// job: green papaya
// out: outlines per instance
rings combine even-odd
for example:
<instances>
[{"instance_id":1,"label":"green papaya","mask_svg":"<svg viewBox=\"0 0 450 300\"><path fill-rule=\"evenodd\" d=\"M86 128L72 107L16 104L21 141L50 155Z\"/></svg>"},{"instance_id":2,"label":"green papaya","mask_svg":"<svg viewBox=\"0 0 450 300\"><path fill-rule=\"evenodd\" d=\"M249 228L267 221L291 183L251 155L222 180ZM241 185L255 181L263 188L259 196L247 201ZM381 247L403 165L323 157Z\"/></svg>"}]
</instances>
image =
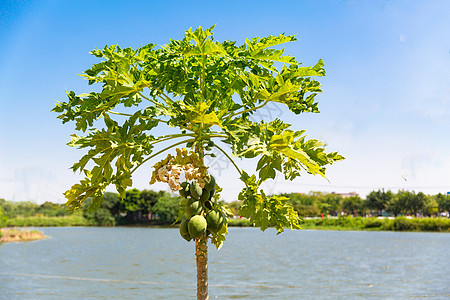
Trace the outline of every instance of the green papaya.
<instances>
[{"instance_id":1,"label":"green papaya","mask_svg":"<svg viewBox=\"0 0 450 300\"><path fill-rule=\"evenodd\" d=\"M203 193L203 190L200 185L198 181L194 179L190 185L190 192L191 196L197 200L199 200Z\"/></svg>"},{"instance_id":2,"label":"green papaya","mask_svg":"<svg viewBox=\"0 0 450 300\"><path fill-rule=\"evenodd\" d=\"M208 200L204 202L203 205L206 209L211 210L213 206L212 202L209 200Z\"/></svg>"},{"instance_id":3,"label":"green papaya","mask_svg":"<svg viewBox=\"0 0 450 300\"><path fill-rule=\"evenodd\" d=\"M190 242L192 239L189 233L184 233L186 234L181 233L180 234L182 237L184 239L188 242Z\"/></svg>"},{"instance_id":4,"label":"green papaya","mask_svg":"<svg viewBox=\"0 0 450 300\"><path fill-rule=\"evenodd\" d=\"M180 196L184 197L185 198L189 197L190 195L190 186L188 182L183 182L180 184L181 188L179 191Z\"/></svg>"},{"instance_id":5,"label":"green papaya","mask_svg":"<svg viewBox=\"0 0 450 300\"><path fill-rule=\"evenodd\" d=\"M201 202L193 198L189 198L186 204L186 212L187 212L189 216L197 215L201 213L202 209L202 205Z\"/></svg>"},{"instance_id":6,"label":"green papaya","mask_svg":"<svg viewBox=\"0 0 450 300\"><path fill-rule=\"evenodd\" d=\"M182 218L179 228L180 234L183 238L189 242L192 239L189 233L188 228L189 219L185 218Z\"/></svg>"},{"instance_id":7,"label":"green papaya","mask_svg":"<svg viewBox=\"0 0 450 300\"><path fill-rule=\"evenodd\" d=\"M210 191L215 188L215 183L216 183L215 179L211 174L210 176L210 180L206 182L205 189L209 191Z\"/></svg>"},{"instance_id":8,"label":"green papaya","mask_svg":"<svg viewBox=\"0 0 450 300\"><path fill-rule=\"evenodd\" d=\"M194 215L189 221L188 226L188 230L190 235L193 239L201 237L206 232L207 226L207 222L205 218L203 216L199 215Z\"/></svg>"},{"instance_id":9,"label":"green papaya","mask_svg":"<svg viewBox=\"0 0 450 300\"><path fill-rule=\"evenodd\" d=\"M214 204L216 204L217 200L218 199L214 199L215 189L213 189L210 191L209 200L210 201Z\"/></svg>"},{"instance_id":10,"label":"green papaya","mask_svg":"<svg viewBox=\"0 0 450 300\"><path fill-rule=\"evenodd\" d=\"M221 229L224 223L224 216L223 212L218 209L214 209L209 211L206 215L207 226L210 231L216 233Z\"/></svg>"},{"instance_id":11,"label":"green papaya","mask_svg":"<svg viewBox=\"0 0 450 300\"><path fill-rule=\"evenodd\" d=\"M209 200L210 192L205 189L203 189L201 197L200 196L200 201L203 203L208 200Z\"/></svg>"}]
</instances>

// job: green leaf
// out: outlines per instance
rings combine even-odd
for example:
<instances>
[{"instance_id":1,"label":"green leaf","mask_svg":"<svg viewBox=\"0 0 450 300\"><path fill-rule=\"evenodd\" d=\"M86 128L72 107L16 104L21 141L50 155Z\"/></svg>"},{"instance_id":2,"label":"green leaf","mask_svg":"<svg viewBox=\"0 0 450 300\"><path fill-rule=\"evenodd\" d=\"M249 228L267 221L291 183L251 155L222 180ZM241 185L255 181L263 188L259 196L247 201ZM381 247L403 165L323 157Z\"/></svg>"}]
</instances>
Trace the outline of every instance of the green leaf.
<instances>
[{"instance_id":1,"label":"green leaf","mask_svg":"<svg viewBox=\"0 0 450 300\"><path fill-rule=\"evenodd\" d=\"M262 191L258 191L258 186L255 181L257 177L245 175L241 176L241 180L247 185L239 194L238 198L243 201L239 211L241 216L248 218L251 224L259 227L263 231L267 229L268 227L273 226L277 229L278 234L284 231L284 228L300 229L298 215L294 210L290 202L287 202L288 198L280 196L273 196L269 198Z\"/></svg>"},{"instance_id":2,"label":"green leaf","mask_svg":"<svg viewBox=\"0 0 450 300\"><path fill-rule=\"evenodd\" d=\"M198 123L210 125L217 125L221 126L221 123L214 111L210 113L206 114L201 114L194 118L191 122L194 123Z\"/></svg>"},{"instance_id":3,"label":"green leaf","mask_svg":"<svg viewBox=\"0 0 450 300\"><path fill-rule=\"evenodd\" d=\"M325 76L324 63L322 59L320 59L317 64L313 67L300 67L294 72L289 76L292 76L300 77L319 76Z\"/></svg>"},{"instance_id":4,"label":"green leaf","mask_svg":"<svg viewBox=\"0 0 450 300\"><path fill-rule=\"evenodd\" d=\"M263 50L268 48L289 42L295 41L296 40L295 36L286 36L282 34L278 36L270 36L262 38L253 38L252 40L246 39L245 42L249 51L249 55L251 56L255 55L259 53Z\"/></svg>"},{"instance_id":5,"label":"green leaf","mask_svg":"<svg viewBox=\"0 0 450 300\"><path fill-rule=\"evenodd\" d=\"M275 170L282 172L282 164L283 160L280 156L275 153L271 155L266 155L262 156L257 165L257 170L259 170L259 178L263 181L264 181L270 178L275 180L276 174Z\"/></svg>"},{"instance_id":6,"label":"green leaf","mask_svg":"<svg viewBox=\"0 0 450 300\"><path fill-rule=\"evenodd\" d=\"M216 246L217 250L220 250L222 248L223 244L223 243L226 239L225 237L228 233L228 228L227 224L224 224L220 230L216 233L211 233L212 237L211 242Z\"/></svg>"}]
</instances>

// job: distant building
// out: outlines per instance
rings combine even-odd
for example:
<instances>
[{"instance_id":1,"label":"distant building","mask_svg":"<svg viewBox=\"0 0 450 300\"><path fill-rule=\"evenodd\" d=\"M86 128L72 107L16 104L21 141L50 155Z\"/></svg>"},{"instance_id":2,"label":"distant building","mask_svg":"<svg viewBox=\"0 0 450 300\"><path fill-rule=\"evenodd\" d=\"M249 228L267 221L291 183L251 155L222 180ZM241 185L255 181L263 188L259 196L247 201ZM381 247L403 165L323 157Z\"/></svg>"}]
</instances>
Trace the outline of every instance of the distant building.
<instances>
[{"instance_id":1,"label":"distant building","mask_svg":"<svg viewBox=\"0 0 450 300\"><path fill-rule=\"evenodd\" d=\"M355 192L343 193L338 193L332 192L332 194L335 194L341 196L342 198L357 197L359 196L359 194Z\"/></svg>"}]
</instances>

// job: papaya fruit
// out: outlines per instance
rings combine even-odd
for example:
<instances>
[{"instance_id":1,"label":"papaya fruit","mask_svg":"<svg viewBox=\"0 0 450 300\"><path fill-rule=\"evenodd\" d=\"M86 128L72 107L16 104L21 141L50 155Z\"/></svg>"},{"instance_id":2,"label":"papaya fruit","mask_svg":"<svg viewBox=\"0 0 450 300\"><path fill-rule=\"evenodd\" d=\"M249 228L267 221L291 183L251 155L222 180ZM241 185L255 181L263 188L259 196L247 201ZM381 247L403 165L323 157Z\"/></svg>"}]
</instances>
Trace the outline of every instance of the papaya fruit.
<instances>
[{"instance_id":1,"label":"papaya fruit","mask_svg":"<svg viewBox=\"0 0 450 300\"><path fill-rule=\"evenodd\" d=\"M180 234L185 240L189 242L192 239L189 233L188 229L188 225L189 219L185 218L182 218L179 228Z\"/></svg>"},{"instance_id":2,"label":"papaya fruit","mask_svg":"<svg viewBox=\"0 0 450 300\"><path fill-rule=\"evenodd\" d=\"M189 233L186 233L184 234L180 232L180 234L182 237L184 239L188 242L190 242L192 239Z\"/></svg>"},{"instance_id":3,"label":"papaya fruit","mask_svg":"<svg viewBox=\"0 0 450 300\"><path fill-rule=\"evenodd\" d=\"M201 237L202 235L206 233L207 226L207 222L206 220L203 216L199 215L195 215L189 220L188 227L188 231L190 235L193 239Z\"/></svg>"},{"instance_id":4,"label":"papaya fruit","mask_svg":"<svg viewBox=\"0 0 450 300\"><path fill-rule=\"evenodd\" d=\"M180 196L184 197L185 198L189 197L190 195L190 186L188 182L183 182L180 184L181 188L179 191Z\"/></svg>"},{"instance_id":5,"label":"papaya fruit","mask_svg":"<svg viewBox=\"0 0 450 300\"><path fill-rule=\"evenodd\" d=\"M200 185L198 181L194 179L190 185L190 192L191 196L197 200L199 200L203 193L203 190Z\"/></svg>"},{"instance_id":6,"label":"papaya fruit","mask_svg":"<svg viewBox=\"0 0 450 300\"><path fill-rule=\"evenodd\" d=\"M224 223L224 216L223 212L218 209L214 209L209 211L206 215L207 227L211 232L217 233L222 227Z\"/></svg>"},{"instance_id":7,"label":"papaya fruit","mask_svg":"<svg viewBox=\"0 0 450 300\"><path fill-rule=\"evenodd\" d=\"M208 200L209 200L210 192L205 189L203 189L201 197L200 196L200 201L203 203Z\"/></svg>"},{"instance_id":8,"label":"papaya fruit","mask_svg":"<svg viewBox=\"0 0 450 300\"><path fill-rule=\"evenodd\" d=\"M213 189L210 191L209 200L210 202L214 204L216 204L217 200L218 199L214 199L215 189Z\"/></svg>"},{"instance_id":9,"label":"papaya fruit","mask_svg":"<svg viewBox=\"0 0 450 300\"><path fill-rule=\"evenodd\" d=\"M192 216L200 214L202 210L202 205L200 201L193 198L189 198L186 204L186 211L190 217L191 216Z\"/></svg>"},{"instance_id":10,"label":"papaya fruit","mask_svg":"<svg viewBox=\"0 0 450 300\"><path fill-rule=\"evenodd\" d=\"M213 206L212 202L209 200L208 200L204 202L203 205L206 209L211 210Z\"/></svg>"},{"instance_id":11,"label":"papaya fruit","mask_svg":"<svg viewBox=\"0 0 450 300\"><path fill-rule=\"evenodd\" d=\"M215 189L215 179L211 174L210 177L209 181L207 181L205 185L205 189L208 191L211 191L214 187Z\"/></svg>"}]
</instances>

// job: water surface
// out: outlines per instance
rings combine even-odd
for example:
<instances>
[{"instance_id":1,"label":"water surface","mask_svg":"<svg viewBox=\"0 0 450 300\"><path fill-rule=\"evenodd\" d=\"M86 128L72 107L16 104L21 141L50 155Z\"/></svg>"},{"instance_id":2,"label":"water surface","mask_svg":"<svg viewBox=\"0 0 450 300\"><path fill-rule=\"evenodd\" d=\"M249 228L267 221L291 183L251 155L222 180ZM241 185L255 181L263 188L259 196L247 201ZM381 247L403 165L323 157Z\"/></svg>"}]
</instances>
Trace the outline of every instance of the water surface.
<instances>
[{"instance_id":1,"label":"water surface","mask_svg":"<svg viewBox=\"0 0 450 300\"><path fill-rule=\"evenodd\" d=\"M411 299L419 298L450 299L450 234L440 233L370 232L364 231L288 231L276 237L274 229L263 232L253 228L231 228L223 248L219 252L210 245L209 258L209 287L211 299ZM24 243L10 243L0 245L0 299L194 299L196 294L194 244L181 240L177 229L149 228L130 228L63 227L39 229L52 238L39 241Z\"/></svg>"}]
</instances>

